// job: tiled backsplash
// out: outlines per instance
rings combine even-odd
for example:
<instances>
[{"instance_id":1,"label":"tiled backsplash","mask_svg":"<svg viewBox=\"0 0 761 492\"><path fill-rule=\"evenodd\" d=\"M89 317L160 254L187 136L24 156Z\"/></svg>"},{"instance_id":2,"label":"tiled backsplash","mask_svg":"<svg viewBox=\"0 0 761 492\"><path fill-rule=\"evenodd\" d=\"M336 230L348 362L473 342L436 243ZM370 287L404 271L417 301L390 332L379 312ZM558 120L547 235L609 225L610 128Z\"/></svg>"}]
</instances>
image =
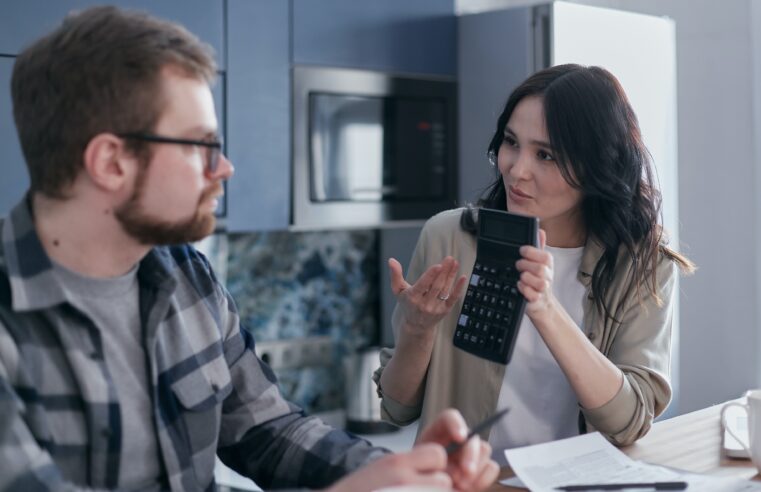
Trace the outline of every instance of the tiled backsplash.
<instances>
[{"instance_id":1,"label":"tiled backsplash","mask_svg":"<svg viewBox=\"0 0 761 492\"><path fill-rule=\"evenodd\" d=\"M364 345L378 343L378 232L373 230L363 231L293 232L283 231L217 236L207 250L216 269L226 270L226 285L237 303L244 327L252 332L258 342L315 336L329 336L334 342L333 359L325 366L276 371L283 392L289 399L309 412L329 410L343 407L344 379L342 364L345 355Z\"/></svg>"}]
</instances>

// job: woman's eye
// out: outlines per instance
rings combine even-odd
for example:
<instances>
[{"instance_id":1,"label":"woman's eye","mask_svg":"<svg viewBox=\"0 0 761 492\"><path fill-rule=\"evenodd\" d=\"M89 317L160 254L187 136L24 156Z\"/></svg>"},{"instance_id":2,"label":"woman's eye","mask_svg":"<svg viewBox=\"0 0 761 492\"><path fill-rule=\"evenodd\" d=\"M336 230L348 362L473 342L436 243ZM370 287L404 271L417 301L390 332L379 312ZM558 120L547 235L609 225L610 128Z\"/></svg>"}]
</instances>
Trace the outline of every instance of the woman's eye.
<instances>
[{"instance_id":1,"label":"woman's eye","mask_svg":"<svg viewBox=\"0 0 761 492\"><path fill-rule=\"evenodd\" d=\"M537 156L540 160L545 161L554 161L554 157L550 154L544 150L540 150L537 152Z\"/></svg>"},{"instance_id":2,"label":"woman's eye","mask_svg":"<svg viewBox=\"0 0 761 492\"><path fill-rule=\"evenodd\" d=\"M504 141L508 146L513 147L517 147L517 143L515 139L512 137L508 135L505 135L504 137Z\"/></svg>"}]
</instances>

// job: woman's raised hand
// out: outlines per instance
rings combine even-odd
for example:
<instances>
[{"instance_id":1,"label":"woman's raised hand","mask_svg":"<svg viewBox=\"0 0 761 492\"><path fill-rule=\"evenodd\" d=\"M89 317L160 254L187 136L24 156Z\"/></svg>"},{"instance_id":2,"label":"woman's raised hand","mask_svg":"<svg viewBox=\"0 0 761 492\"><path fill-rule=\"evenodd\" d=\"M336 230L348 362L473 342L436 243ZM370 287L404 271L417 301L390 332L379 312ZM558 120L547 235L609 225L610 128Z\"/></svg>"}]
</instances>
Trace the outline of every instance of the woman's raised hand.
<instances>
[{"instance_id":1,"label":"woman's raised hand","mask_svg":"<svg viewBox=\"0 0 761 492\"><path fill-rule=\"evenodd\" d=\"M443 261L428 268L414 285L410 285L404 278L401 264L394 258L390 258L388 262L392 290L397 300L402 316L402 327L413 334L420 335L428 335L433 334L431 330L452 308L458 300L462 296L467 279L464 275L457 277L459 264L453 257L447 256Z\"/></svg>"}]
</instances>

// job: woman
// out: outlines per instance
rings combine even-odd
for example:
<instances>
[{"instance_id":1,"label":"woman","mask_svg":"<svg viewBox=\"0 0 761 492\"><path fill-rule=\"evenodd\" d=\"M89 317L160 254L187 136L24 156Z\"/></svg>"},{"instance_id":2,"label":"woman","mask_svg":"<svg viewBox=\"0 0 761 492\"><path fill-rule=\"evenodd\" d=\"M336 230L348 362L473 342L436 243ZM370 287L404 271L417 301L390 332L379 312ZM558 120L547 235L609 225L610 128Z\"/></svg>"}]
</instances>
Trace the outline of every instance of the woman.
<instances>
[{"instance_id":1,"label":"woman","mask_svg":"<svg viewBox=\"0 0 761 492\"><path fill-rule=\"evenodd\" d=\"M475 261L477 210L468 208L439 213L425 224L410 265L407 284L398 261L389 259L393 290L398 299L393 319L396 349L384 351L375 377L385 418L401 426L421 417L424 424L443 407L457 407L472 426L502 406L512 410L499 424L483 434L496 450L548 441L597 429L618 445L630 444L647 432L654 418L666 408L672 395L669 381L671 321L677 271L690 272L695 268L689 260L669 248L659 223L661 197L653 182L648 152L643 145L637 119L617 79L603 68L564 64L537 72L512 92L500 116L488 152L496 170L496 179L478 205L540 218L540 247L521 247L519 290L528 301L511 361L508 366L484 360L454 347L452 341L466 279L457 272L469 273Z\"/></svg>"}]
</instances>

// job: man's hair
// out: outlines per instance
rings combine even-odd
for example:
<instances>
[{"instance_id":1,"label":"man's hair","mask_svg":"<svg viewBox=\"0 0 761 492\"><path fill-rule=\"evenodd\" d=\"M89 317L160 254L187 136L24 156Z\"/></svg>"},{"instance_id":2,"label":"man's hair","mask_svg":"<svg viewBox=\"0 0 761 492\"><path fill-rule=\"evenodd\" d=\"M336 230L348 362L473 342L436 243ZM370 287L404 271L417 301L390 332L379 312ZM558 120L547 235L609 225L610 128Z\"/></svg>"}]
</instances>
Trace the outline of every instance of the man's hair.
<instances>
[{"instance_id":1,"label":"man's hair","mask_svg":"<svg viewBox=\"0 0 761 492\"><path fill-rule=\"evenodd\" d=\"M123 10L113 7L95 7L68 15L57 29L33 43L18 56L14 66L11 83L14 118L24 156L29 170L32 191L56 198L65 198L67 189L75 179L83 165L83 154L91 139L101 133L149 132L154 128L165 106L161 72L167 66L185 75L213 83L216 70L212 49L180 25L157 19L143 13ZM143 159L151 157L144 142L126 141L127 149Z\"/></svg>"}]
</instances>

